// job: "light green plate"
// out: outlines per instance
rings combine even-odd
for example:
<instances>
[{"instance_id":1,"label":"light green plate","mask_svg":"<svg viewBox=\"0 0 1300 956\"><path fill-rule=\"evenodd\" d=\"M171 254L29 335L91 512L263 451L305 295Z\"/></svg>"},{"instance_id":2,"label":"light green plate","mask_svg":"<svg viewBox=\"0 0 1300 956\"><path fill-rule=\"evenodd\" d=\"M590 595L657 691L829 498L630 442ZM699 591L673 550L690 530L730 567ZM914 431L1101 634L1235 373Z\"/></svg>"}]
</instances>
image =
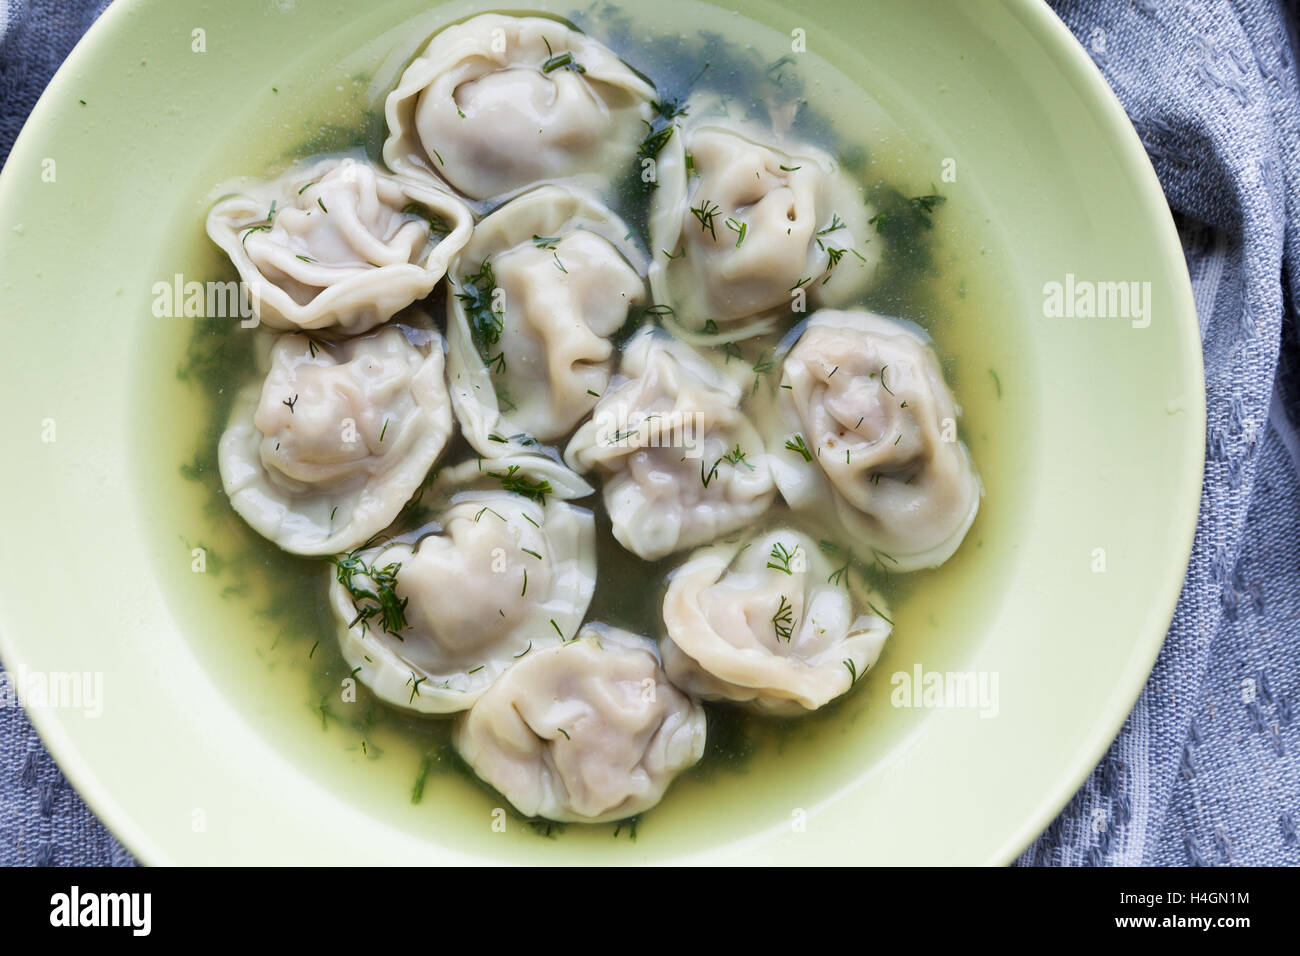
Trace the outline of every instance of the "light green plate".
<instances>
[{"instance_id":1,"label":"light green plate","mask_svg":"<svg viewBox=\"0 0 1300 956\"><path fill-rule=\"evenodd\" d=\"M32 675L102 674L102 712L32 706L39 733L86 801L136 855L149 862L720 861L906 863L1007 863L1046 826L1097 762L1131 708L1157 654L1182 582L1196 518L1203 460L1203 377L1194 308L1179 244L1157 182L1136 135L1085 53L1043 4L1030 0L954 4L945 0L828 0L793 13L765 0L731 4L784 37L803 29L808 48L870 91L934 167L910 171L915 182L940 181L942 159L954 160L949 210L979 233L958 244L976 257L943 265L996 313L965 316L968 347L951 349L988 497L985 515L931 597L908 605L886 656L859 689L860 708L784 774L759 761L750 775L721 773L682 783L647 820L637 842L582 834L544 841L516 824L494 833L483 804L431 790L413 806L407 778L388 780L379 761L343 751L334 736L281 729L304 720L289 667L282 683L245 632L259 623L229 626L185 578L191 558L175 468L196 442L172 408L176 351L186 320L152 317L152 291L183 251L202 246L200 224L218 175L261 171L270 158L258 138L307 139L329 116L320 103L349 103L368 82L385 83L384 50L414 39L405 22L427 9L425 0L233 0L223 3L117 0L72 55L42 98L0 177L0 247L6 339L0 388L5 474L0 520L7 565L0 579L0 652L8 669ZM1150 282L1150 319L1044 317L1044 286L1069 276L1089 282ZM891 706L892 677L915 669L997 677L997 712ZM661 24L689 9L684 0L644 1ZM431 16L465 16L475 5L454 2Z\"/></svg>"}]
</instances>

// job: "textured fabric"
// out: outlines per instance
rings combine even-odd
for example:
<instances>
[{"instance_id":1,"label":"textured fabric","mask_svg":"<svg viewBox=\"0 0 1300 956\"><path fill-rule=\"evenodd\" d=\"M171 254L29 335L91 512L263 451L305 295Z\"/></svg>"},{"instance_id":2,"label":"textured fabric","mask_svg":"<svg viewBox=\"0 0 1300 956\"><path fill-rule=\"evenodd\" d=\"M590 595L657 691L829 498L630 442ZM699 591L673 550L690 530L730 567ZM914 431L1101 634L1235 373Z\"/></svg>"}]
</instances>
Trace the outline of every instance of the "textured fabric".
<instances>
[{"instance_id":1,"label":"textured fabric","mask_svg":"<svg viewBox=\"0 0 1300 956\"><path fill-rule=\"evenodd\" d=\"M1300 103L1295 51L1296 4L1269 0L1120 0L1053 3L1054 8L1088 49L1130 116L1150 155L1180 226L1202 334L1207 383L1207 459L1200 517L1189 571L1174 620L1153 674L1115 744L1064 812L1022 857L1022 862L1042 864L1300 864L1296 831L1300 818L1300 721L1293 720L1300 683L1300 496L1296 473L1300 392L1295 305L1300 299Z\"/></svg>"},{"instance_id":2,"label":"textured fabric","mask_svg":"<svg viewBox=\"0 0 1300 956\"><path fill-rule=\"evenodd\" d=\"M1061 815L1021 858L1030 864L1300 864L1300 721L1294 720L1300 684L1300 345L1295 308L1300 299L1300 111L1294 37L1300 3L1290 0L1056 0L1054 8L1089 50L1137 127L1179 220L1204 344L1208 402L1207 467L1195 549L1173 625L1148 685L1109 753ZM130 863L130 858L94 819L44 751L20 709L0 707L0 863ZM59 62L106 3L100 1L0 0L0 161L7 157L13 138Z\"/></svg>"},{"instance_id":3,"label":"textured fabric","mask_svg":"<svg viewBox=\"0 0 1300 956\"><path fill-rule=\"evenodd\" d=\"M119 865L133 863L130 856L91 813L48 755L21 708L12 705L12 692L6 687L0 698L0 865ZM0 164L7 160L12 144L42 91L71 48L109 2L102 0L75 3L70 0L0 0Z\"/></svg>"}]
</instances>

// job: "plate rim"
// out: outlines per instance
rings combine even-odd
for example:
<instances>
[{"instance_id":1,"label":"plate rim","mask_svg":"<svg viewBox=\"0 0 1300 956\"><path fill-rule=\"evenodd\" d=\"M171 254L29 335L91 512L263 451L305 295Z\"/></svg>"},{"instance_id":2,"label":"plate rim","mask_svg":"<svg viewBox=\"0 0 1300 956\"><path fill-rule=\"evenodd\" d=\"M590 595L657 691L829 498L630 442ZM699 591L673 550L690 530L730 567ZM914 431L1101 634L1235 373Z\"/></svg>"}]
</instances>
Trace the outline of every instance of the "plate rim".
<instances>
[{"instance_id":1,"label":"plate rim","mask_svg":"<svg viewBox=\"0 0 1300 956\"><path fill-rule=\"evenodd\" d=\"M1204 484L1206 403L1203 358L1190 279L1174 221L1153 165L1123 107L1086 49L1044 0L998 0L1031 33L1082 101L1104 124L1119 161L1135 190L1164 209L1148 217L1158 242L1152 249L1167 263L1178 265L1169 279L1177 300L1169 308L1177 322L1191 326L1187 350L1175 360L1201 385L1196 403L1187 409L1187 430L1198 435L1193 458L1200 464L1193 497L1190 493L1170 517L1182 530L1163 573L1160 591L1151 602L1164 626L1158 633L1143 634L1142 653L1143 669L1132 666L1120 697L1128 705L1119 713L1101 712L1093 723L1092 745L1073 760L1073 773L1062 774L1056 787L1040 796L1037 813L1027 816L1021 827L1005 837L990 863L1011 864L1046 829L1090 776L1119 733L1148 682L1174 617L1193 552ZM97 818L138 860L148 863L172 863L173 859L126 810L69 735L62 719L53 710L22 708L55 763ZM0 175L0 204L18 188L14 159L28 153L37 128L53 121L59 92L80 69L89 52L115 31L128 28L124 22L155 0L114 0L76 43L47 84L14 141ZM0 620L0 653L9 672L24 666L24 657L4 623Z\"/></svg>"}]
</instances>

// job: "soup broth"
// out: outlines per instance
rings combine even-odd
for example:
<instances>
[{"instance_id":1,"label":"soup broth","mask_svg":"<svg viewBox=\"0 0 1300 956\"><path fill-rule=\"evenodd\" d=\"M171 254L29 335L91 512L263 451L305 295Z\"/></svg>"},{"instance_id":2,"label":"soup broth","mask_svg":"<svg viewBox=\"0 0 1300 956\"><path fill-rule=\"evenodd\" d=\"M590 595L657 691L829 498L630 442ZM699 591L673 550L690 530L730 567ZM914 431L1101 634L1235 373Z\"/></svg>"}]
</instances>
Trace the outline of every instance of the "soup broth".
<instances>
[{"instance_id":1,"label":"soup broth","mask_svg":"<svg viewBox=\"0 0 1300 956\"><path fill-rule=\"evenodd\" d=\"M743 837L728 805L759 803L776 827L870 769L924 724L926 713L891 706L891 675L921 662L929 669L960 669L989 618L998 568L980 560L986 541L1014 536L1016 499L1023 494L1016 443L1029 432L1027 367L1005 343L1018 341L1021 314L1010 292L1008 260L975 188L964 186L939 136L884 90L864 90L814 52L796 51L789 35L692 0L549 10L605 43L656 85L661 101L683 102L697 89L715 90L757 114L770 102L794 115L793 133L838 158L882 216L874 239L886 245L880 278L859 304L873 311L914 322L930 334L962 413L960 429L986 489L979 514L958 553L939 569L900 575L878 561L862 570L889 601L894 630L880 659L849 693L808 716L786 719L755 716L732 705L709 703L707 752L642 820L589 827L524 820L462 764L450 744L449 719L413 717L378 702L364 686L351 685L326 596L334 570L327 561L290 555L255 533L229 508L217 469L216 450L235 392L255 375L254 335L234 318L157 318L142 348L175 374L139 382L140 487L156 517L157 569L181 630L229 698L282 754L340 794L419 836L469 849L488 831L503 845L539 837L565 842L635 838L638 853L688 850L696 836ZM324 50L294 68L222 138L214 135L213 165L195 180L196 204L179 215L158 275L231 282L235 271L203 233L203 220L218 183L240 174L275 175L295 159L346 151L381 162L383 97L429 32L472 11L454 4L416 17L342 57ZM665 577L689 552L646 563L615 542L600 494L576 502L595 511L598 531L598 587L587 618L658 638ZM631 171L614 198L615 207L645 244L649 193ZM760 381L780 336L741 342L735 356ZM452 464L474 453L458 438L440 460ZM440 325L445 303L442 283L425 306ZM762 526L792 520L778 499ZM825 526L812 535L834 540L837 528Z\"/></svg>"}]
</instances>

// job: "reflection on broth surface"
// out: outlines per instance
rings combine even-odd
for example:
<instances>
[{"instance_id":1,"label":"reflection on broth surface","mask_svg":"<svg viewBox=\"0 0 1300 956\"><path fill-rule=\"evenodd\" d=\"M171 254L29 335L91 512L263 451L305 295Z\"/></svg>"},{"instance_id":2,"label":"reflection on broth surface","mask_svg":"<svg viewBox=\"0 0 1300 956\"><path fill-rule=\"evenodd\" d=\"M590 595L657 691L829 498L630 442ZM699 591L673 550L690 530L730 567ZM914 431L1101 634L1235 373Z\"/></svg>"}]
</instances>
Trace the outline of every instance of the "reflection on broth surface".
<instances>
[{"instance_id":1,"label":"reflection on broth surface","mask_svg":"<svg viewBox=\"0 0 1300 956\"><path fill-rule=\"evenodd\" d=\"M657 640L666 638L664 603L671 575L703 544L729 552L718 564L726 599L672 646L678 659L664 678L705 699L707 739L701 756L639 825L568 826L539 820L506 829L581 840L631 835L667 847L707 828L726 832L728 801L762 799L780 820L872 762L922 718L886 709L891 675L924 648L929 659L963 660L968 622L986 617L991 569L978 560L985 536L1006 536L1019 479L1014 467L1025 411L1015 404L1021 373L996 356L991 343L1015 337L998 251L982 244L978 202L945 178L942 154L909 138L882 105L814 55L790 52L790 39L741 18L685 2L691 30L662 30L611 4L567 13L569 20L648 80L654 94L615 170L585 177L594 160L584 152L574 182L554 152L541 171L477 178L465 198L476 217L502 216L539 175L580 196L588 229L526 215L491 241L480 233L418 308L449 341L448 380L459 426L435 466L384 534L413 542L398 560L369 553L347 589L336 563L285 553L234 515L222 486L216 452L240 390L259 382L260 336L225 318L172 324L158 339L181 362L176 381L159 382L150 407L173 409L175 444L150 451L159 499L176 517L186 549L204 548L207 573L176 578L173 594L199 654L279 747L347 795L419 831L455 843L458 828L487 826L510 801L477 778L453 747L453 719L411 706L425 691L418 676L405 707L390 683L378 698L366 660L340 650L341 614L371 607L364 595L383 594L382 565L410 567L424 540L440 542L450 508L465 511L465 493L506 495L537 479L492 463L501 456L538 455L581 471L596 493L576 494L555 478L545 499L592 515L595 586L585 614L541 623L556 630L509 646L510 660L572 646L584 620ZM845 516L856 500L832 481L792 494L781 474L826 474L819 457L852 455L853 442L922 444L950 427L949 448L967 446L988 494L956 554L936 570L898 558ZM903 319L902 334L929 336L960 411L925 405L927 389L868 367L845 402L893 403L885 425L832 408L833 438L818 442L810 419L781 417L793 386L785 362L808 316L826 304ZM378 41L351 58L348 78L327 76L303 110L308 136L294 138L267 112L263 154L249 149L259 130L243 129L243 166L222 159L205 183L252 171L274 178L292 162L343 153L383 168L383 93L370 82L390 51ZM731 602L749 602L743 639L779 663L826 638L813 610L823 591L853 595L852 614L836 604L821 612L847 635L893 631L887 642L824 655L827 692L735 690L749 676L709 662ZM563 305L577 315L615 295L620 307L590 325L572 366L577 415L550 408L546 359L558 333L541 323ZM165 271L230 281L235 271L187 219ZM698 413L699 449L658 442L655 418ZM650 370L623 360L648 338L684 351ZM892 483L910 490L916 469L900 465L894 473L865 475L867 496ZM425 170L464 190L467 174L439 167L474 152L466 145ZM771 476L749 510L716 504L756 481ZM447 486L447 468L465 462L476 472L465 488ZM397 574L391 593L416 615L421 603ZM447 687L471 686L480 661L466 659ZM570 60L545 72L583 81L577 47ZM571 294L573 276L589 279L608 265L590 297ZM547 745L562 756L572 728L557 726ZM387 642L399 661L420 656L401 638ZM757 540L765 560L746 563L742 552ZM422 126L415 108L415 129L444 128L457 113ZM343 347L328 328L319 339L327 351ZM510 564L511 601L525 564ZM589 804L586 818L615 819Z\"/></svg>"}]
</instances>

